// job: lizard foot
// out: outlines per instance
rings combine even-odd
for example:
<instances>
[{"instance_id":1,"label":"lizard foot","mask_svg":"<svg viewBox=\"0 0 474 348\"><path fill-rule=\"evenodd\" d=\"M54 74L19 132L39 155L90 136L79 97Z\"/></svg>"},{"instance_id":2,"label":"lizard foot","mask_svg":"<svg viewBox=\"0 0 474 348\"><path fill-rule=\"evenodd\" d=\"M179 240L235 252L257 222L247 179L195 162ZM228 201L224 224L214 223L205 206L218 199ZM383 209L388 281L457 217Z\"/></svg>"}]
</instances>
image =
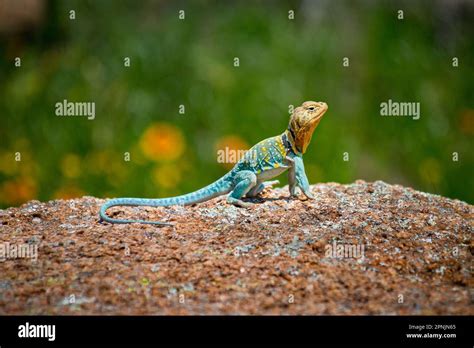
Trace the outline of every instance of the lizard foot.
<instances>
[{"instance_id":1,"label":"lizard foot","mask_svg":"<svg viewBox=\"0 0 474 348\"><path fill-rule=\"evenodd\" d=\"M306 198L305 200L314 200L315 198L315 197L312 193L308 191L309 192L303 192L303 193ZM300 199L300 194L298 193L291 193L290 196L290 198L295 199Z\"/></svg>"},{"instance_id":2,"label":"lizard foot","mask_svg":"<svg viewBox=\"0 0 474 348\"><path fill-rule=\"evenodd\" d=\"M228 197L227 199L227 203L232 204L235 206L246 208L250 207L254 204L253 203L247 202L242 201L242 200L231 197Z\"/></svg>"}]
</instances>

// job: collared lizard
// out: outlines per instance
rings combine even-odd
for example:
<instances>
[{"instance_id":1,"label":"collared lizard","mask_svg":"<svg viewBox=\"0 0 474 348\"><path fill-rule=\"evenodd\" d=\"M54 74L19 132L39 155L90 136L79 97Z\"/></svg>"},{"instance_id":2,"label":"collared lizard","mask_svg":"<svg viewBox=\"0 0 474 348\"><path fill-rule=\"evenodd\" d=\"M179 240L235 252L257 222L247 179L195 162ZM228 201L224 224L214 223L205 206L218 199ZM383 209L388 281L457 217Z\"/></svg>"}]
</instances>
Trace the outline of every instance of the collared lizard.
<instances>
[{"instance_id":1,"label":"collared lizard","mask_svg":"<svg viewBox=\"0 0 474 348\"><path fill-rule=\"evenodd\" d=\"M103 204L100 210L100 216L101 220L112 223L140 223L166 226L174 224L157 221L135 220L125 220L112 218L106 215L106 210L114 206L160 206L187 205L206 201L221 195L228 194L226 202L242 207L248 207L252 203L241 201L243 197L255 197L267 187L271 187L280 182L276 181L264 181L273 178L289 169L288 179L290 195L295 197L297 185L308 199L314 198L310 190L309 183L304 168L302 156L306 151L314 131L328 108L327 104L323 102L306 101L300 106L294 109L287 129L280 135L266 139L258 143L249 150L245 154L228 173L213 183L194 192L175 197L151 199L143 198L118 198L112 199Z\"/></svg>"}]
</instances>

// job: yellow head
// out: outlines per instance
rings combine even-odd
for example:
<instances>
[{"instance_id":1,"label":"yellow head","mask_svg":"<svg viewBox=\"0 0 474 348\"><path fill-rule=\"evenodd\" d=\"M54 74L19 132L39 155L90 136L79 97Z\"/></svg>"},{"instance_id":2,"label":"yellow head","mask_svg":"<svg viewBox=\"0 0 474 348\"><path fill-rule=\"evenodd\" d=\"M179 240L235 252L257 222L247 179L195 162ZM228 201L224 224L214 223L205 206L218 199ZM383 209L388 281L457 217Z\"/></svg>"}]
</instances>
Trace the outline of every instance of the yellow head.
<instances>
[{"instance_id":1,"label":"yellow head","mask_svg":"<svg viewBox=\"0 0 474 348\"><path fill-rule=\"evenodd\" d=\"M306 101L300 106L296 108L291 116L288 128L289 137L299 152L304 154L311 140L314 131L318 125L323 115L324 115L328 108L327 104L323 102Z\"/></svg>"}]
</instances>

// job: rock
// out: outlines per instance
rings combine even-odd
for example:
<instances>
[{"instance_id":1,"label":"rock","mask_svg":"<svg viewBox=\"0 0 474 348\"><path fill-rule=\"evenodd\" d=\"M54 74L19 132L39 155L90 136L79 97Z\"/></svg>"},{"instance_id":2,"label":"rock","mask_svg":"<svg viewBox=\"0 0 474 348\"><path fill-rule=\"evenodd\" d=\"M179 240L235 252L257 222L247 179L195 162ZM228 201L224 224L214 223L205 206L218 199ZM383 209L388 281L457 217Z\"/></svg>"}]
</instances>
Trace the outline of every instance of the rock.
<instances>
[{"instance_id":1,"label":"rock","mask_svg":"<svg viewBox=\"0 0 474 348\"><path fill-rule=\"evenodd\" d=\"M230 206L221 198L186 207L114 207L108 212L117 218L174 221L175 227L160 227L140 224L114 225L99 222L98 211L104 200L91 197L45 202L32 201L18 208L8 208L1 213L0 245L38 245L38 262L18 258L0 262L0 290L0 314L25 315L34 307L37 314L84 314L286 314L407 314L474 315L470 291L470 268L474 246L472 239L474 207L467 203L379 181L372 183L359 180L349 185L330 183L311 186L316 200L288 199L288 187L265 190L262 197L248 200L256 204L246 209ZM77 295L73 306L67 299L72 288ZM403 304L398 301L398 294L403 294Z\"/></svg>"}]
</instances>

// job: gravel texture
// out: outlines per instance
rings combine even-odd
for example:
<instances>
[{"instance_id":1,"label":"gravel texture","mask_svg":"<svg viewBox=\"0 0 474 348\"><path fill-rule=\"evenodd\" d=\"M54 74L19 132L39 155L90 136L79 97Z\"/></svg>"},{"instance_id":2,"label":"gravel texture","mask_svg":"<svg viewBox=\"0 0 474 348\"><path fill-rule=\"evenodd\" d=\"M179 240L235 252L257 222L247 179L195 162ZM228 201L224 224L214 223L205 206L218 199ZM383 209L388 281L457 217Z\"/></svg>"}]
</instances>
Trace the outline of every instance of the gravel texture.
<instances>
[{"instance_id":1,"label":"gravel texture","mask_svg":"<svg viewBox=\"0 0 474 348\"><path fill-rule=\"evenodd\" d=\"M309 314L441 314L474 315L471 267L474 248L472 239L474 207L466 203L379 181L372 183L358 181L348 185L332 183L311 186L316 200L289 199L287 187L268 190L249 208L239 208L225 204L225 196L189 207L116 207L108 210L113 217L150 219L175 222L176 226L160 228L148 225L113 225L98 222L98 210L104 200L91 197L45 202L32 201L20 207L0 210L0 255L4 256L0 264L0 314ZM37 260L12 254L14 246L37 248Z\"/></svg>"}]
</instances>

